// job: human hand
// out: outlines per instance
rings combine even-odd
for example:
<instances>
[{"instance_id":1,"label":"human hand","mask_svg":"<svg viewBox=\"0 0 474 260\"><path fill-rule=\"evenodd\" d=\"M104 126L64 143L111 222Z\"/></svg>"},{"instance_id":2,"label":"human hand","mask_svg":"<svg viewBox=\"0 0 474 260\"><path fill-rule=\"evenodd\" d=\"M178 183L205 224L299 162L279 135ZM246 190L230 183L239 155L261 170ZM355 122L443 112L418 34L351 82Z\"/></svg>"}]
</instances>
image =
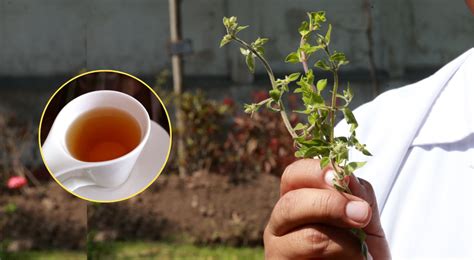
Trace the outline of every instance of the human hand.
<instances>
[{"instance_id":1,"label":"human hand","mask_svg":"<svg viewBox=\"0 0 474 260\"><path fill-rule=\"evenodd\" d=\"M371 186L368 182L353 176L348 177L349 186L354 196L337 191L332 185L333 174L330 168L320 169L319 160L305 159L295 162L288 166L282 176L280 190L280 198L274 208L264 233L265 255L267 259L364 259L361 250L360 241L350 232L350 228L362 228L367 234L366 242L371 256L375 259L390 259L390 251L380 222L375 195Z\"/></svg>"}]
</instances>

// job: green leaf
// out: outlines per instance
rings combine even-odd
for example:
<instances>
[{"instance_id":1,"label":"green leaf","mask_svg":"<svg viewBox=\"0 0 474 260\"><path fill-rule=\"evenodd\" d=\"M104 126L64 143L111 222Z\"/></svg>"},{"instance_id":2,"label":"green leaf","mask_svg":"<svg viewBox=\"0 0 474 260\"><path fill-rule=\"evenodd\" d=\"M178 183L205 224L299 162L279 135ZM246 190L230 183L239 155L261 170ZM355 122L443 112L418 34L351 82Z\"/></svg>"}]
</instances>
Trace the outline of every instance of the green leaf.
<instances>
[{"instance_id":1,"label":"green leaf","mask_svg":"<svg viewBox=\"0 0 474 260\"><path fill-rule=\"evenodd\" d=\"M365 241L367 236L365 232L363 230L356 228L351 228L350 231L357 237L358 237L361 242Z\"/></svg>"},{"instance_id":2,"label":"green leaf","mask_svg":"<svg viewBox=\"0 0 474 260\"><path fill-rule=\"evenodd\" d=\"M347 164L346 167L345 167L348 172L352 173L356 170L362 167L367 163L365 162L351 162Z\"/></svg>"},{"instance_id":3,"label":"green leaf","mask_svg":"<svg viewBox=\"0 0 474 260\"><path fill-rule=\"evenodd\" d=\"M260 37L250 45L256 50L256 52L260 54L260 55L264 55L264 50L263 46L267 41L268 43L268 38L260 38Z\"/></svg>"},{"instance_id":4,"label":"green leaf","mask_svg":"<svg viewBox=\"0 0 474 260\"><path fill-rule=\"evenodd\" d=\"M301 36L305 36L309 34L310 30L309 32L309 23L307 21L303 21L298 30Z\"/></svg>"},{"instance_id":5,"label":"green leaf","mask_svg":"<svg viewBox=\"0 0 474 260\"><path fill-rule=\"evenodd\" d=\"M372 154L365 148L361 150L362 153L367 156L372 156Z\"/></svg>"},{"instance_id":6,"label":"green leaf","mask_svg":"<svg viewBox=\"0 0 474 260\"><path fill-rule=\"evenodd\" d=\"M308 121L311 125L315 125L317 122L318 117L319 119L318 113L311 113L308 117Z\"/></svg>"},{"instance_id":7,"label":"green leaf","mask_svg":"<svg viewBox=\"0 0 474 260\"><path fill-rule=\"evenodd\" d=\"M372 156L372 154L366 149L366 145L359 143L359 142L355 137L351 137L352 141L353 142L356 149L357 150L361 152L363 152L361 153L367 156Z\"/></svg>"},{"instance_id":8,"label":"green leaf","mask_svg":"<svg viewBox=\"0 0 474 260\"><path fill-rule=\"evenodd\" d=\"M325 136L329 136L330 135L330 131L331 127L329 124L325 123L326 124L322 124L321 129Z\"/></svg>"},{"instance_id":9,"label":"green leaf","mask_svg":"<svg viewBox=\"0 0 474 260\"><path fill-rule=\"evenodd\" d=\"M304 90L300 87L301 88L296 88L293 93L302 93L303 91Z\"/></svg>"},{"instance_id":10,"label":"green leaf","mask_svg":"<svg viewBox=\"0 0 474 260\"><path fill-rule=\"evenodd\" d=\"M272 99L271 98L269 102L266 102L266 105L267 109L268 109L274 112L278 112L281 110L278 108L273 107L273 102L276 102Z\"/></svg>"},{"instance_id":11,"label":"green leaf","mask_svg":"<svg viewBox=\"0 0 474 260\"><path fill-rule=\"evenodd\" d=\"M250 54L250 50L244 48L240 48L240 51L242 55L246 56Z\"/></svg>"},{"instance_id":12,"label":"green leaf","mask_svg":"<svg viewBox=\"0 0 474 260\"><path fill-rule=\"evenodd\" d=\"M327 84L327 79L322 79L318 81L317 84L317 89L319 93L323 91L326 88Z\"/></svg>"},{"instance_id":13,"label":"green leaf","mask_svg":"<svg viewBox=\"0 0 474 260\"><path fill-rule=\"evenodd\" d=\"M305 51L305 52L308 58L312 53L313 53L323 48L321 47L323 46L312 46L306 50Z\"/></svg>"},{"instance_id":14,"label":"green leaf","mask_svg":"<svg viewBox=\"0 0 474 260\"><path fill-rule=\"evenodd\" d=\"M281 95L282 94L280 90L276 89L273 89L269 91L269 94L272 99L276 102L280 101Z\"/></svg>"},{"instance_id":15,"label":"green leaf","mask_svg":"<svg viewBox=\"0 0 474 260\"><path fill-rule=\"evenodd\" d=\"M322 157L320 161L320 168L323 169L328 165L329 165L330 161L330 158L328 157Z\"/></svg>"},{"instance_id":16,"label":"green leaf","mask_svg":"<svg viewBox=\"0 0 474 260\"><path fill-rule=\"evenodd\" d=\"M313 28L313 30L316 30L320 28L320 24L326 21L325 13L324 11L320 11L318 12L314 12L308 13L311 25Z\"/></svg>"},{"instance_id":17,"label":"green leaf","mask_svg":"<svg viewBox=\"0 0 474 260\"><path fill-rule=\"evenodd\" d=\"M330 60L338 65L336 66L339 67L343 65L348 64L349 62L346 57L344 53L335 51L330 57Z\"/></svg>"},{"instance_id":18,"label":"green leaf","mask_svg":"<svg viewBox=\"0 0 474 260\"><path fill-rule=\"evenodd\" d=\"M231 36L227 34L227 35L224 36L220 43L220 47L222 47L229 43L230 41L231 43L232 38Z\"/></svg>"},{"instance_id":19,"label":"green leaf","mask_svg":"<svg viewBox=\"0 0 474 260\"><path fill-rule=\"evenodd\" d=\"M328 46L325 40L325 37L320 34L317 34L317 41L318 45L322 48L326 48L324 47Z\"/></svg>"},{"instance_id":20,"label":"green leaf","mask_svg":"<svg viewBox=\"0 0 474 260\"><path fill-rule=\"evenodd\" d=\"M296 151L294 155L296 158L300 158L304 157L304 152L301 150L297 150L299 151Z\"/></svg>"},{"instance_id":21,"label":"green leaf","mask_svg":"<svg viewBox=\"0 0 474 260\"><path fill-rule=\"evenodd\" d=\"M308 43L305 43L305 44L299 47L298 49L298 53L303 52L307 57L305 58L307 58L313 53L322 48L320 47L322 46L312 46Z\"/></svg>"},{"instance_id":22,"label":"green leaf","mask_svg":"<svg viewBox=\"0 0 474 260\"><path fill-rule=\"evenodd\" d=\"M256 112L257 112L260 107L260 105L253 103L255 104L244 104L244 112L248 114L252 114Z\"/></svg>"},{"instance_id":23,"label":"green leaf","mask_svg":"<svg viewBox=\"0 0 474 260\"><path fill-rule=\"evenodd\" d=\"M331 69L331 67L323 60L319 60L319 62L318 60L314 66L322 70L326 71L330 71Z\"/></svg>"},{"instance_id":24,"label":"green leaf","mask_svg":"<svg viewBox=\"0 0 474 260\"><path fill-rule=\"evenodd\" d=\"M352 90L349 85L349 82L347 88L347 89L343 91L343 93L344 97L348 103L351 102L352 98L353 98L353 94Z\"/></svg>"},{"instance_id":25,"label":"green leaf","mask_svg":"<svg viewBox=\"0 0 474 260\"><path fill-rule=\"evenodd\" d=\"M341 52L336 52L338 51L334 52L330 57L330 60L336 62L340 62L338 61L344 60L346 59L345 54Z\"/></svg>"},{"instance_id":26,"label":"green leaf","mask_svg":"<svg viewBox=\"0 0 474 260\"><path fill-rule=\"evenodd\" d=\"M256 46L262 46L266 43L267 43L269 39L267 38L260 38L260 37L253 43L255 47Z\"/></svg>"},{"instance_id":27,"label":"green leaf","mask_svg":"<svg viewBox=\"0 0 474 260\"><path fill-rule=\"evenodd\" d=\"M361 229L355 228L351 228L350 231L359 239L360 243L360 248L361 252L365 259L368 259L368 248L366 243L365 242L367 236L365 232Z\"/></svg>"},{"instance_id":28,"label":"green leaf","mask_svg":"<svg viewBox=\"0 0 474 260\"><path fill-rule=\"evenodd\" d=\"M248 25L244 26L238 26L235 31L236 34L241 31L249 27Z\"/></svg>"},{"instance_id":29,"label":"green leaf","mask_svg":"<svg viewBox=\"0 0 474 260\"><path fill-rule=\"evenodd\" d=\"M318 11L320 12L316 12L318 13L318 17L320 22L326 22L326 12L324 11Z\"/></svg>"},{"instance_id":30,"label":"green leaf","mask_svg":"<svg viewBox=\"0 0 474 260\"><path fill-rule=\"evenodd\" d=\"M228 28L230 24L229 22L229 18L227 17L223 17L223 23L226 28Z\"/></svg>"},{"instance_id":31,"label":"green leaf","mask_svg":"<svg viewBox=\"0 0 474 260\"><path fill-rule=\"evenodd\" d=\"M253 54L252 53L248 53L250 54L246 55L246 62L248 69L249 67L250 72L254 73L255 69L255 58Z\"/></svg>"},{"instance_id":32,"label":"green leaf","mask_svg":"<svg viewBox=\"0 0 474 260\"><path fill-rule=\"evenodd\" d=\"M303 152L302 153L304 158L313 158L317 156L324 156L329 153L329 149L327 147L319 146L312 146L305 148L299 150Z\"/></svg>"},{"instance_id":33,"label":"green leaf","mask_svg":"<svg viewBox=\"0 0 474 260\"><path fill-rule=\"evenodd\" d=\"M308 84L312 85L314 82L314 74L312 69L309 69L307 73L305 74L305 78Z\"/></svg>"},{"instance_id":34,"label":"green leaf","mask_svg":"<svg viewBox=\"0 0 474 260\"><path fill-rule=\"evenodd\" d=\"M329 24L327 33L326 33L325 37L325 41L328 46L330 43L331 38L332 26L333 25Z\"/></svg>"},{"instance_id":35,"label":"green leaf","mask_svg":"<svg viewBox=\"0 0 474 260\"><path fill-rule=\"evenodd\" d=\"M336 141L346 143L344 142L348 142L348 139L345 137L342 136L334 138L335 140Z\"/></svg>"},{"instance_id":36,"label":"green leaf","mask_svg":"<svg viewBox=\"0 0 474 260\"><path fill-rule=\"evenodd\" d=\"M287 75L288 82L292 82L295 81L300 77L301 73L294 73L290 74L288 77Z\"/></svg>"},{"instance_id":37,"label":"green leaf","mask_svg":"<svg viewBox=\"0 0 474 260\"><path fill-rule=\"evenodd\" d=\"M299 53L293 52L291 53L286 57L285 62L290 63L296 63L300 62L300 58L298 54Z\"/></svg>"},{"instance_id":38,"label":"green leaf","mask_svg":"<svg viewBox=\"0 0 474 260\"><path fill-rule=\"evenodd\" d=\"M237 21L237 17L233 16L229 18L225 17L223 19L223 23L227 30L228 34L235 34L235 32L238 26Z\"/></svg>"},{"instance_id":39,"label":"green leaf","mask_svg":"<svg viewBox=\"0 0 474 260\"><path fill-rule=\"evenodd\" d=\"M310 106L317 107L317 105L323 105L325 104L324 100L320 94L310 91L303 93L303 98L302 98L304 103L307 107Z\"/></svg>"},{"instance_id":40,"label":"green leaf","mask_svg":"<svg viewBox=\"0 0 474 260\"><path fill-rule=\"evenodd\" d=\"M253 48L257 51L256 52L263 56L264 54L264 48L261 46L257 46Z\"/></svg>"},{"instance_id":41,"label":"green leaf","mask_svg":"<svg viewBox=\"0 0 474 260\"><path fill-rule=\"evenodd\" d=\"M298 123L294 128L295 131L299 131L305 129L306 129L306 125L302 124L303 123Z\"/></svg>"},{"instance_id":42,"label":"green leaf","mask_svg":"<svg viewBox=\"0 0 474 260\"><path fill-rule=\"evenodd\" d=\"M306 115L311 113L312 111L307 109L305 110L295 110L292 112L296 113L301 114L306 114Z\"/></svg>"},{"instance_id":43,"label":"green leaf","mask_svg":"<svg viewBox=\"0 0 474 260\"><path fill-rule=\"evenodd\" d=\"M345 107L343 110L344 117L346 121L350 126L351 124L351 133L353 133L356 128L357 128L358 124L355 118L355 117L352 112L348 107Z\"/></svg>"},{"instance_id":44,"label":"green leaf","mask_svg":"<svg viewBox=\"0 0 474 260\"><path fill-rule=\"evenodd\" d=\"M299 88L298 88L293 92L296 93L305 93L309 91L311 91L311 87L305 79L301 78L300 79L296 84L301 87Z\"/></svg>"},{"instance_id":45,"label":"green leaf","mask_svg":"<svg viewBox=\"0 0 474 260\"><path fill-rule=\"evenodd\" d=\"M318 139L312 139L308 140L304 139L303 140L299 140L299 143L303 145L304 147L309 148L315 146L328 147L328 143L325 141Z\"/></svg>"}]
</instances>

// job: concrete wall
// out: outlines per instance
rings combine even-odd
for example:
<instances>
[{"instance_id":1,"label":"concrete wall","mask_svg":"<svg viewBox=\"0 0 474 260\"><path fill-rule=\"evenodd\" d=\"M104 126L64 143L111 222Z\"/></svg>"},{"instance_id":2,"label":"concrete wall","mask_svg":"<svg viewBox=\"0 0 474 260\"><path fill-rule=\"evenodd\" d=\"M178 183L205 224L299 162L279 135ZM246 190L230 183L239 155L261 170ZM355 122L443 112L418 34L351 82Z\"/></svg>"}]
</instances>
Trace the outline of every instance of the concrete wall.
<instances>
[{"instance_id":1,"label":"concrete wall","mask_svg":"<svg viewBox=\"0 0 474 260\"><path fill-rule=\"evenodd\" d=\"M85 0L81 1L67 0L0 0L0 76L45 76L75 73L81 69L118 69L137 74L154 75L160 68L170 65L167 44L169 36L168 7L166 0ZM281 60L298 45L296 29L308 10L326 10L334 28L334 49L345 51L352 63L350 69L366 69L368 65L367 55L366 18L362 0L183 0L183 37L193 39L194 54L186 58L186 75L228 76L243 77L241 56L235 48L218 49L218 43L223 34L222 19L223 15L236 15L243 24L250 24L252 28L243 34L244 38L252 39L258 34L272 39L267 48L268 57L276 71L283 72L295 69ZM406 68L438 67L457 56L474 45L474 16L470 15L462 0L380 0L372 1L374 21L375 60L378 67L394 75L401 76Z\"/></svg>"}]
</instances>

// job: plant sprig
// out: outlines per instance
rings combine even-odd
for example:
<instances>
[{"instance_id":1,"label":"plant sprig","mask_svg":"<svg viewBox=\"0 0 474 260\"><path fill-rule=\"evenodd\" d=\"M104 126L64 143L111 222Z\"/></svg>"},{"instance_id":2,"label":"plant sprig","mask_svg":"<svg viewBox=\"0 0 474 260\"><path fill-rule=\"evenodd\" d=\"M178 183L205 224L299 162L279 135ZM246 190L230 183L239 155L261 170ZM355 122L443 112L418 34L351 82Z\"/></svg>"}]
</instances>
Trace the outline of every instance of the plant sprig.
<instances>
[{"instance_id":1,"label":"plant sprig","mask_svg":"<svg viewBox=\"0 0 474 260\"><path fill-rule=\"evenodd\" d=\"M341 67L349 63L344 53L330 50L332 27L329 23L324 35L319 33L326 22L326 15L324 11L307 13L308 19L302 22L298 30L301 37L298 49L288 55L284 61L291 63L302 63L303 73L298 72L288 75L281 79L276 78L265 56L264 44L268 42L267 38L257 38L254 42L248 43L238 37L238 33L249 27L239 25L236 17L224 17L223 22L227 33L223 38L220 45L222 47L233 41L240 45L241 52L251 73L255 73L255 58L261 62L268 75L272 87L269 93L270 98L257 103L245 105L245 112L251 114L256 112L263 106L280 113L283 121L288 131L293 138L296 149L295 156L302 158L319 158L321 170L330 164L335 172L333 184L336 189L342 192L351 193L345 178L363 166L366 162L349 162L348 154L351 149L355 149L366 155L371 155L364 144L360 143L356 137L356 131L358 124L349 106L354 94L348 85L340 94L338 91L340 82L338 72ZM304 123L299 123L295 126L291 126L282 98L289 90L300 94L304 109L292 112L302 114L306 119ZM332 91L330 91L330 100L324 100L323 95L328 85L328 79L324 78L315 82L315 71L309 65L309 58L318 56L313 67L332 74ZM350 136L334 137L334 131L337 112L342 113L345 120L350 127ZM365 233L359 229L354 229L353 232L361 241L363 253L367 257L367 248L365 244ZM341 106L339 101L343 101Z\"/></svg>"}]
</instances>

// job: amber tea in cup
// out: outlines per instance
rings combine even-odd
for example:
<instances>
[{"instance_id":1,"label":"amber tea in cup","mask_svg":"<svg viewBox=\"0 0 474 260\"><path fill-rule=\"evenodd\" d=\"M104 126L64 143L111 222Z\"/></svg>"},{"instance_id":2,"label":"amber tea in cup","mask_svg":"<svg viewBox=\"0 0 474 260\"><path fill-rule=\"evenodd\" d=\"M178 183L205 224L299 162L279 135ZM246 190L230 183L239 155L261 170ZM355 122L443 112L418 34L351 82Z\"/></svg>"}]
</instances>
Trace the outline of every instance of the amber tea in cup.
<instances>
[{"instance_id":1,"label":"amber tea in cup","mask_svg":"<svg viewBox=\"0 0 474 260\"><path fill-rule=\"evenodd\" d=\"M141 128L137 121L127 112L117 108L109 107L102 107L93 109L82 114L72 123L67 132L66 139L66 145L71 155L78 160L88 162L96 162L112 160L120 157L130 152L141 143Z\"/></svg>"}]
</instances>

